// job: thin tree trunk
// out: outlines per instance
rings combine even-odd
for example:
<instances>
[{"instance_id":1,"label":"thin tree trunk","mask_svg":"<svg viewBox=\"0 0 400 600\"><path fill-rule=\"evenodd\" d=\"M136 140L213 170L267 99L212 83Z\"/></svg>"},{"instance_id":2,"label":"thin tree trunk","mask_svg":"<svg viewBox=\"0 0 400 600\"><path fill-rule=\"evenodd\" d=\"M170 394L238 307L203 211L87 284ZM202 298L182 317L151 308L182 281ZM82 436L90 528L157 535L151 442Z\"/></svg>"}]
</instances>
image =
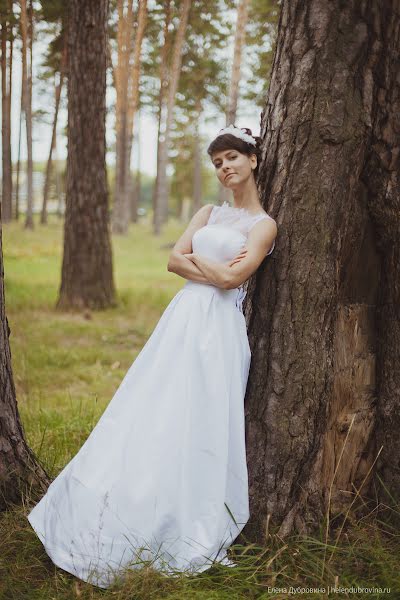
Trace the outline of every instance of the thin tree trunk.
<instances>
[{"instance_id":1,"label":"thin tree trunk","mask_svg":"<svg viewBox=\"0 0 400 600\"><path fill-rule=\"evenodd\" d=\"M237 21L234 42L234 51L228 103L226 118L226 126L235 123L237 112L237 108L239 93L239 87L241 76L242 56L245 43L245 34L248 17L249 0L240 0L237 12ZM229 199L230 195L230 191L220 183L218 190L218 203L221 204Z\"/></svg>"},{"instance_id":2,"label":"thin tree trunk","mask_svg":"<svg viewBox=\"0 0 400 600\"><path fill-rule=\"evenodd\" d=\"M137 223L138 219L138 209L140 201L140 167L141 169L140 160L140 111L138 111L135 118L136 122L136 143L133 147L135 148L137 160L136 167L134 175L131 179L130 202L130 216L131 222Z\"/></svg>"},{"instance_id":3,"label":"thin tree trunk","mask_svg":"<svg viewBox=\"0 0 400 600\"><path fill-rule=\"evenodd\" d=\"M242 56L245 43L245 32L248 19L248 14L249 0L240 0L239 2L237 14L237 23L235 32L234 47L234 52L229 97L226 119L226 125L234 124L236 119L238 99L239 95L239 87L241 76Z\"/></svg>"},{"instance_id":4,"label":"thin tree trunk","mask_svg":"<svg viewBox=\"0 0 400 600\"><path fill-rule=\"evenodd\" d=\"M61 59L59 78L59 82L56 86L55 95L55 109L53 121L52 136L51 140L48 160L47 162L45 179L43 191L43 200L40 220L41 224L47 224L47 207L51 173L52 167L52 160L53 152L56 142L57 122L61 95L67 58L67 45L65 41Z\"/></svg>"},{"instance_id":5,"label":"thin tree trunk","mask_svg":"<svg viewBox=\"0 0 400 600\"><path fill-rule=\"evenodd\" d=\"M12 169L11 146L11 83L12 55L12 29L9 21L12 15L6 14L2 16L1 27L1 63L2 85L2 218L3 222L9 222L12 218Z\"/></svg>"},{"instance_id":6,"label":"thin tree trunk","mask_svg":"<svg viewBox=\"0 0 400 600\"><path fill-rule=\"evenodd\" d=\"M154 233L158 236L161 232L161 225L167 219L168 211L168 185L167 174L168 156L171 128L175 103L175 99L179 81L182 58L182 52L191 4L191 0L183 0L182 4L179 24L174 44L172 57L171 70L171 75L169 84L164 139L160 145L160 156L157 183L156 217L155 222Z\"/></svg>"},{"instance_id":7,"label":"thin tree trunk","mask_svg":"<svg viewBox=\"0 0 400 600\"><path fill-rule=\"evenodd\" d=\"M32 65L28 66L27 62L28 42L28 22L27 5L26 0L21 0L21 25L22 47L22 91L25 119L26 126L27 152L27 196L26 213L25 228L33 228L33 171L32 148L32 125L31 102L31 71Z\"/></svg>"},{"instance_id":8,"label":"thin tree trunk","mask_svg":"<svg viewBox=\"0 0 400 600\"><path fill-rule=\"evenodd\" d=\"M132 68L129 77L128 87L127 136L126 162L125 173L131 182L130 169L131 157L134 131L133 127L139 100L140 61L143 40L146 26L147 16L147 0L139 0L138 16L137 20L138 24L136 33L134 50L133 55ZM127 197L125 201L128 206L130 195L127 189ZM125 185L125 190L129 187Z\"/></svg>"},{"instance_id":9,"label":"thin tree trunk","mask_svg":"<svg viewBox=\"0 0 400 600\"><path fill-rule=\"evenodd\" d=\"M17 169L16 179L15 200L15 218L18 222L20 213L19 204L20 180L21 155L21 143L23 120L23 92L21 88L21 97L19 117L19 123L18 146Z\"/></svg>"},{"instance_id":10,"label":"thin tree trunk","mask_svg":"<svg viewBox=\"0 0 400 600\"><path fill-rule=\"evenodd\" d=\"M201 104L200 100L197 107L195 124L194 143L194 167L193 190L193 200L191 208L191 217L201 208L202 188L202 179L201 175L202 161L201 140L199 128L200 124L201 108Z\"/></svg>"},{"instance_id":11,"label":"thin tree trunk","mask_svg":"<svg viewBox=\"0 0 400 600\"><path fill-rule=\"evenodd\" d=\"M66 209L64 231L64 248L60 294L57 306L61 308L105 308L115 303L109 223L107 179L105 157L106 78L107 58L107 40L108 0L71 0L69 12L68 41L68 146Z\"/></svg>"},{"instance_id":12,"label":"thin tree trunk","mask_svg":"<svg viewBox=\"0 0 400 600\"><path fill-rule=\"evenodd\" d=\"M156 174L152 196L153 218L153 228L155 225L157 216L155 215L159 209L157 201L158 185L158 180L160 165L160 154L161 138L164 134L165 128L163 124L165 123L164 115L165 111L165 104L164 100L168 91L169 81L168 59L171 45L171 34L169 28L172 16L171 5L171 0L167 0L164 6L165 18L163 32L163 44L161 52L160 79L160 85L158 111L157 146L157 157Z\"/></svg>"},{"instance_id":13,"label":"thin tree trunk","mask_svg":"<svg viewBox=\"0 0 400 600\"><path fill-rule=\"evenodd\" d=\"M48 475L38 463L33 453L26 444L23 427L19 416L12 370L10 346L9 342L10 330L5 309L4 282L4 275L2 245L2 233L0 224L0 354L2 358L0 365L0 385L2 392L0 396L0 511L4 510L12 504L20 502L24 498L31 495L32 490L42 493L46 490L50 482Z\"/></svg>"},{"instance_id":14,"label":"thin tree trunk","mask_svg":"<svg viewBox=\"0 0 400 600\"><path fill-rule=\"evenodd\" d=\"M128 119L128 94L129 64L131 52L131 39L130 34L133 28L133 0L128 0L127 14L125 16L124 5L124 0L118 0L118 30L117 34L118 52L118 62L116 72L117 91L116 114L116 162L115 189L112 216L112 229L114 233L123 234L127 232L128 217L127 192L127 141Z\"/></svg>"},{"instance_id":15,"label":"thin tree trunk","mask_svg":"<svg viewBox=\"0 0 400 600\"><path fill-rule=\"evenodd\" d=\"M283 0L278 37L267 100L261 119L262 155L258 185L265 208L278 222L278 237L275 251L250 281L245 309L253 358L246 395L246 436L248 453L251 519L243 533L261 542L269 516L281 536L294 531L311 532L348 509L357 498L356 491L367 496L374 481L374 461L379 457L380 471L396 499L400 494L399 460L400 348L399 238L400 220L398 130L400 1L394 0L385 3L330 0Z\"/></svg>"},{"instance_id":16,"label":"thin tree trunk","mask_svg":"<svg viewBox=\"0 0 400 600\"><path fill-rule=\"evenodd\" d=\"M26 116L27 138L27 180L28 184L27 209L25 228L34 228L33 215L33 155L32 114L32 95L33 73L33 11L32 0L30 0L28 7L28 34L27 38L29 45L29 67L27 71L27 95Z\"/></svg>"},{"instance_id":17,"label":"thin tree trunk","mask_svg":"<svg viewBox=\"0 0 400 600\"><path fill-rule=\"evenodd\" d=\"M8 73L9 80L8 85L9 92L8 117L8 123L10 131L10 143L8 153L9 151L10 175L10 182L11 192L10 196L11 208L11 220L13 216L13 166L12 159L11 136L11 107L12 93L13 71L13 59L14 37L13 25L11 22L9 31L10 39L9 66ZM12 0L9 0L10 14L13 18L13 4Z\"/></svg>"},{"instance_id":18,"label":"thin tree trunk","mask_svg":"<svg viewBox=\"0 0 400 600\"><path fill-rule=\"evenodd\" d=\"M57 138L56 136L54 148L55 162L55 180L57 203L57 216L62 219L63 214L64 202L63 204L64 191L61 182L61 178L59 168L59 161L57 149Z\"/></svg>"}]
</instances>

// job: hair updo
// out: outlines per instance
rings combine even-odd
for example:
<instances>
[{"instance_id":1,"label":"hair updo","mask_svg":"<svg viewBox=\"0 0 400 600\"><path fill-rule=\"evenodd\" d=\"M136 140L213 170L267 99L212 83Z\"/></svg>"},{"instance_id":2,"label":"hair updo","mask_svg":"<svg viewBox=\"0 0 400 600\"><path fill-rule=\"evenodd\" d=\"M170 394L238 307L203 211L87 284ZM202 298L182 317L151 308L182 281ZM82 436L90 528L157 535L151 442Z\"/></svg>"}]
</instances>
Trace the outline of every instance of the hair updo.
<instances>
[{"instance_id":1,"label":"hair updo","mask_svg":"<svg viewBox=\"0 0 400 600\"><path fill-rule=\"evenodd\" d=\"M252 136L256 141L256 145L247 142L229 133L224 134L217 137L213 140L207 149L207 152L211 158L214 153L225 150L234 149L243 154L250 156L255 153L257 160L257 166L253 171L255 179L257 179L261 156L261 152L260 148L261 138L252 134L251 129L247 128L239 128L235 127L245 133Z\"/></svg>"}]
</instances>

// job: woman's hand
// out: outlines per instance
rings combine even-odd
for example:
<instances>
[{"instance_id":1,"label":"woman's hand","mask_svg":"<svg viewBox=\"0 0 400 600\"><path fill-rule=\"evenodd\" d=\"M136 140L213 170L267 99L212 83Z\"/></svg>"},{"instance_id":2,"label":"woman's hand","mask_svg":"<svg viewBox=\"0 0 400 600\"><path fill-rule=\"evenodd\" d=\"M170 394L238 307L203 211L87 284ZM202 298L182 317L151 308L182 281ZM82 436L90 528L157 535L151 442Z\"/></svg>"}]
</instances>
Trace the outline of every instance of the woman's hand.
<instances>
[{"instance_id":1,"label":"woman's hand","mask_svg":"<svg viewBox=\"0 0 400 600\"><path fill-rule=\"evenodd\" d=\"M232 259L226 262L225 264L230 267L235 264L239 262L245 257L248 251L247 248L243 248L237 256L236 256ZM196 261L196 254L194 253L188 253L183 255L190 260L195 263Z\"/></svg>"},{"instance_id":2,"label":"woman's hand","mask_svg":"<svg viewBox=\"0 0 400 600\"><path fill-rule=\"evenodd\" d=\"M246 249L248 248L243 248L239 254L230 261L228 262L228 266L230 266L230 267L241 260L246 256L248 250Z\"/></svg>"}]
</instances>

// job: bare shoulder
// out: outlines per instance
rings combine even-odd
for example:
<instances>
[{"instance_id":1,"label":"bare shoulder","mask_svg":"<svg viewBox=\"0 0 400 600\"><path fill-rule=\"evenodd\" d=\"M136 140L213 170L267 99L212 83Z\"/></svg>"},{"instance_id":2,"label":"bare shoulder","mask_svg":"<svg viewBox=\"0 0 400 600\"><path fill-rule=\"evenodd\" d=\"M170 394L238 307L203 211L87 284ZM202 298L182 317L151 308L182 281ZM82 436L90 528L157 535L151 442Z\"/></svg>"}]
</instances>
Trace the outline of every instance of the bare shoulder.
<instances>
[{"instance_id":1,"label":"bare shoulder","mask_svg":"<svg viewBox=\"0 0 400 600\"><path fill-rule=\"evenodd\" d=\"M210 203L203 205L200 210L202 210L206 216L209 216L211 212L214 207L214 205Z\"/></svg>"},{"instance_id":2,"label":"bare shoulder","mask_svg":"<svg viewBox=\"0 0 400 600\"><path fill-rule=\"evenodd\" d=\"M258 220L256 224L252 227L251 232L255 232L259 234L267 233L269 237L272 233L275 237L277 234L277 224L275 220L266 213L264 213L267 218L262 218Z\"/></svg>"},{"instance_id":3,"label":"bare shoulder","mask_svg":"<svg viewBox=\"0 0 400 600\"><path fill-rule=\"evenodd\" d=\"M206 224L214 206L213 204L205 204L193 215L192 219L192 223L202 226L202 225Z\"/></svg>"},{"instance_id":4,"label":"bare shoulder","mask_svg":"<svg viewBox=\"0 0 400 600\"><path fill-rule=\"evenodd\" d=\"M277 235L277 225L274 219L270 218L261 218L251 229L248 236L248 244L249 248L253 248L256 253L260 253L261 256L268 252L271 248L274 241Z\"/></svg>"}]
</instances>

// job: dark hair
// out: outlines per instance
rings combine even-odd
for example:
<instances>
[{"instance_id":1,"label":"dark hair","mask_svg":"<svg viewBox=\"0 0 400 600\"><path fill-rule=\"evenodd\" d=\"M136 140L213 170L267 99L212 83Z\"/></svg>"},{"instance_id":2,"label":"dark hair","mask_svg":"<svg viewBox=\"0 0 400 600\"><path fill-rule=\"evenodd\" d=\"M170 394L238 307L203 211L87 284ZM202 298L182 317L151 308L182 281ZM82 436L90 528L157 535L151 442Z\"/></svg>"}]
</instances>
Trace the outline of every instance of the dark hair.
<instances>
[{"instance_id":1,"label":"dark hair","mask_svg":"<svg viewBox=\"0 0 400 600\"><path fill-rule=\"evenodd\" d=\"M247 134L252 136L256 141L256 145L247 142L231 134L227 133L216 137L211 143L207 149L207 152L210 157L216 152L232 149L234 149L243 154L250 155L255 154L257 158L257 167L253 170L255 179L257 179L261 155L260 142L261 144L261 138L252 134L251 129L247 128L236 128Z\"/></svg>"}]
</instances>

